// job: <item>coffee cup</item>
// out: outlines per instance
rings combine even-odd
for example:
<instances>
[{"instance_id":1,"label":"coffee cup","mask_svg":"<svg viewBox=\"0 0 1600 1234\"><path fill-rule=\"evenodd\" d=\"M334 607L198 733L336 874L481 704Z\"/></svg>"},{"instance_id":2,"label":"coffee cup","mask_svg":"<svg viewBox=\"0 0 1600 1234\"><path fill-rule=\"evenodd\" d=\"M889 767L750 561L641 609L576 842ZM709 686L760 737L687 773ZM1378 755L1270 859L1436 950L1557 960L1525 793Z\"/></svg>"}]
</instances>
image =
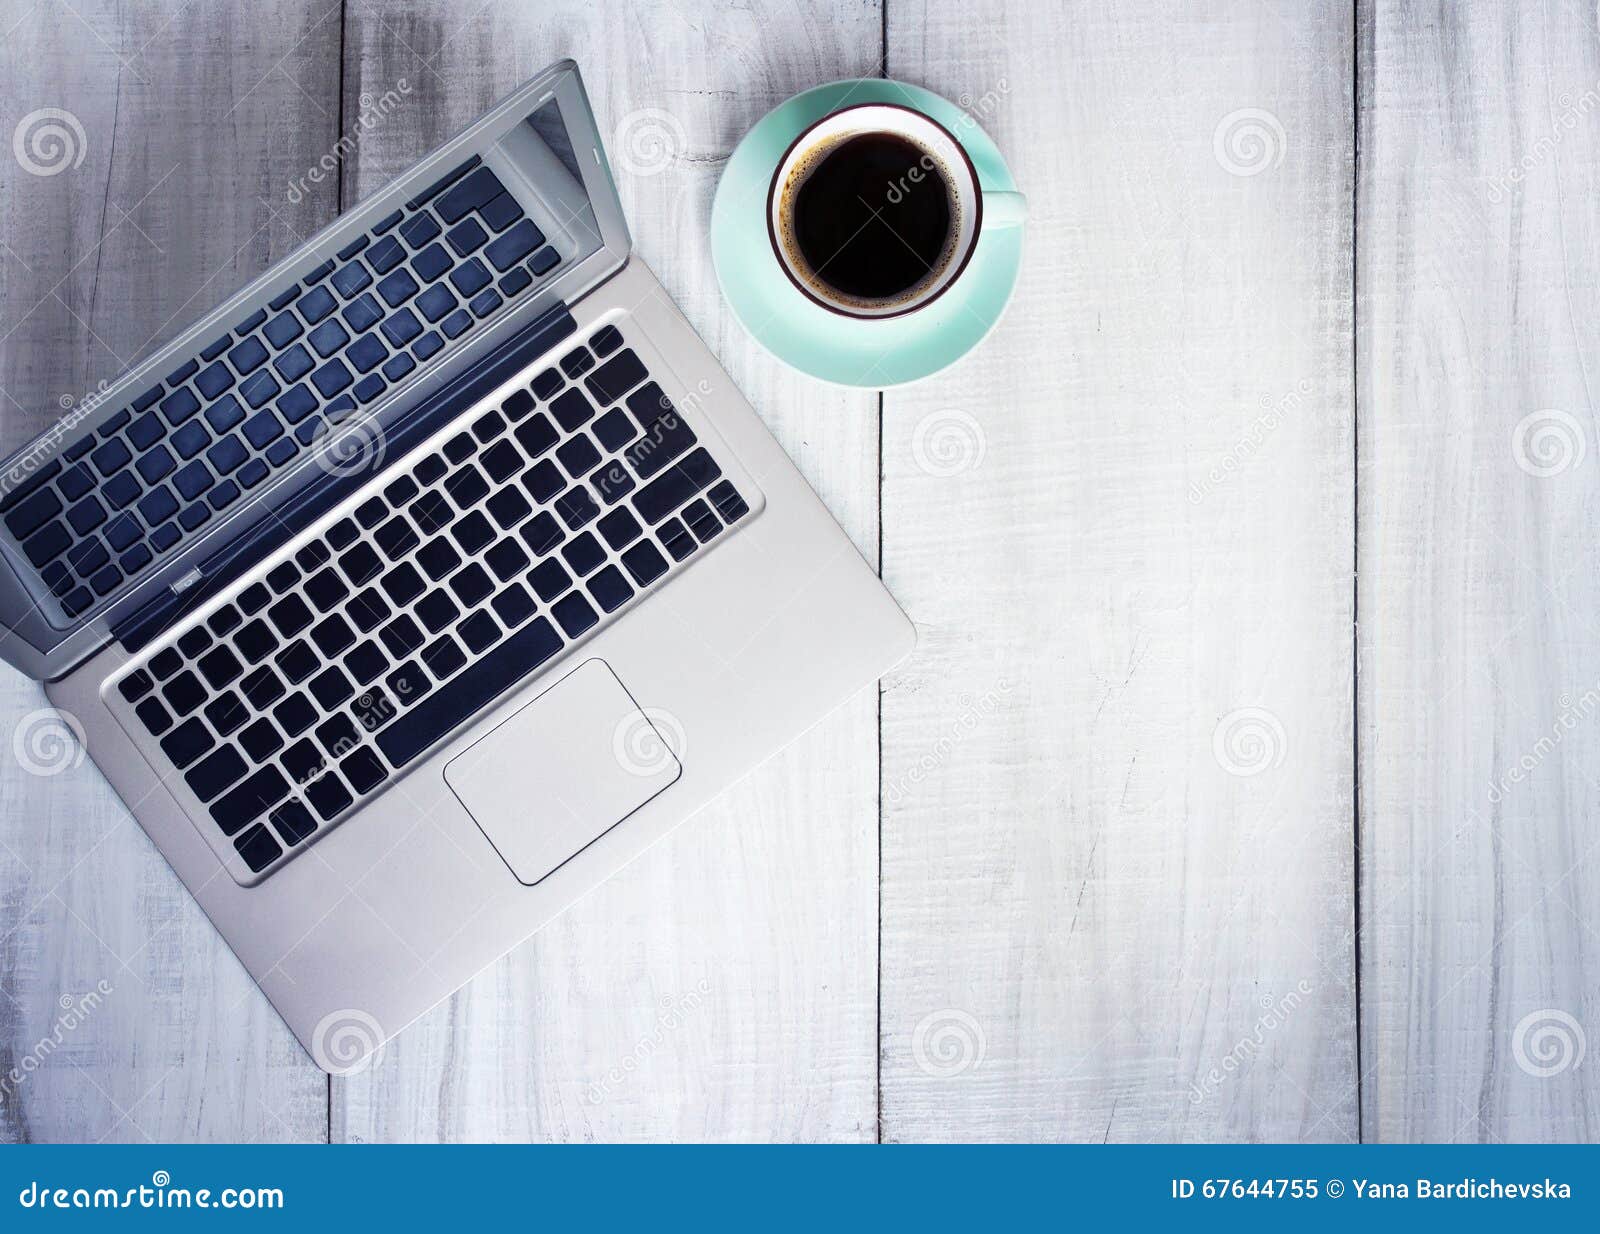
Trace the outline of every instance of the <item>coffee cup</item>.
<instances>
[{"instance_id":1,"label":"coffee cup","mask_svg":"<svg viewBox=\"0 0 1600 1234\"><path fill-rule=\"evenodd\" d=\"M796 288L812 302L842 317L866 320L900 317L916 312L942 297L962 276L985 229L1017 227L1026 219L1026 199L1018 192L983 190L970 156L949 129L922 112L896 103L870 102L840 108L808 126L791 144L774 171L767 198L767 232L779 265Z\"/></svg>"}]
</instances>

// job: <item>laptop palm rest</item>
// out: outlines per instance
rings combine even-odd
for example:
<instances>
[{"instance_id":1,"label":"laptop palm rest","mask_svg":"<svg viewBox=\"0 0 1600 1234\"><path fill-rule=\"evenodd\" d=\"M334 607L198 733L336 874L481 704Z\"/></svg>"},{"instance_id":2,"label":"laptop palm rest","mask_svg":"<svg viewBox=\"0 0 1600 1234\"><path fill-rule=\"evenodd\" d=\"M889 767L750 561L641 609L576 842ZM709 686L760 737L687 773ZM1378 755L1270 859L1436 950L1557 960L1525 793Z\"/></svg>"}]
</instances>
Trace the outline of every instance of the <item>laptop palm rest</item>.
<instances>
[{"instance_id":1,"label":"laptop palm rest","mask_svg":"<svg viewBox=\"0 0 1600 1234\"><path fill-rule=\"evenodd\" d=\"M590 659L446 764L444 779L520 883L533 886L678 779L683 770L675 754L603 660Z\"/></svg>"}]
</instances>

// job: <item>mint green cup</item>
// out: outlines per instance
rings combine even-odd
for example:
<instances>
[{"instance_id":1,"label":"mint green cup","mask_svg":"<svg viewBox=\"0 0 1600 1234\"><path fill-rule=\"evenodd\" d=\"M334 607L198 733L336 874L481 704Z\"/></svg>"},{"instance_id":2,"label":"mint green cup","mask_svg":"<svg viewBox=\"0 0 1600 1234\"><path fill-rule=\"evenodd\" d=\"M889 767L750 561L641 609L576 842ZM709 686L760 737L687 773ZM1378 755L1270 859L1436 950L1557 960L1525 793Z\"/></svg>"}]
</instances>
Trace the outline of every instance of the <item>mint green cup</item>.
<instances>
[{"instance_id":1,"label":"mint green cup","mask_svg":"<svg viewBox=\"0 0 1600 1234\"><path fill-rule=\"evenodd\" d=\"M978 345L1000 320L1020 269L1026 205L994 143L967 113L950 101L917 86L879 79L860 79L823 85L787 100L758 121L735 150L718 185L712 213L712 251L719 282L734 313L753 337L780 360L820 380L854 388L886 388L921 380L948 367ZM893 314L867 316L827 304L805 290L786 267L770 226L774 180L805 134L841 123L845 111L871 115L869 104L886 104L920 114L957 143L971 182L960 176L954 190L965 195L974 224L949 275L929 294Z\"/></svg>"}]
</instances>

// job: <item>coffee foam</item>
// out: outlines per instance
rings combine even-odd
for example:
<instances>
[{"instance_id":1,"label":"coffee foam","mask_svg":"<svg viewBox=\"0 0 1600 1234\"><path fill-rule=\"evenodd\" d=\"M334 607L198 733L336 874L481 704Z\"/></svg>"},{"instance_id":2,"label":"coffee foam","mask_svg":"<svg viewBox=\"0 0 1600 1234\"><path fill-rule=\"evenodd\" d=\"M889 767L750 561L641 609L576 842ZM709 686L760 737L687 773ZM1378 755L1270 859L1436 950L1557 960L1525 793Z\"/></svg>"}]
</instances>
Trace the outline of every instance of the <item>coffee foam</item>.
<instances>
[{"instance_id":1,"label":"coffee foam","mask_svg":"<svg viewBox=\"0 0 1600 1234\"><path fill-rule=\"evenodd\" d=\"M921 142L898 129L864 128L834 135L806 150L792 164L779 194L776 225L780 242L792 268L803 283L822 299L842 306L881 310L916 301L943 276L955 258L963 221L961 203L953 188L956 180L944 161ZM811 268L801 251L794 227L794 205L796 196L812 172L835 150L847 141L880 132L888 132L914 146L921 153L920 166L937 175L945 191L949 212L949 228L944 250L927 274L910 287L893 297L872 299L851 295L835 287Z\"/></svg>"}]
</instances>

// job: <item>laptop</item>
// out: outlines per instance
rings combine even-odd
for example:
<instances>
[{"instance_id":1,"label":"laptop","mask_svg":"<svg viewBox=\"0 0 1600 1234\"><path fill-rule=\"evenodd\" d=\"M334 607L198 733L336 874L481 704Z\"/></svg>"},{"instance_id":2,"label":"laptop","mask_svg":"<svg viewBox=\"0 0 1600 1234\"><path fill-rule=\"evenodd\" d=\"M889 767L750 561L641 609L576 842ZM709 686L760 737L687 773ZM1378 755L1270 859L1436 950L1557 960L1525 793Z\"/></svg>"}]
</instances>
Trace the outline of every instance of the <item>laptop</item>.
<instances>
[{"instance_id":1,"label":"laptop","mask_svg":"<svg viewBox=\"0 0 1600 1234\"><path fill-rule=\"evenodd\" d=\"M914 629L631 246L602 143L575 63L560 61L158 351L87 399L0 470L0 652L70 718L92 758L312 1057L330 1073L358 1069L380 1045L910 651Z\"/></svg>"}]
</instances>

